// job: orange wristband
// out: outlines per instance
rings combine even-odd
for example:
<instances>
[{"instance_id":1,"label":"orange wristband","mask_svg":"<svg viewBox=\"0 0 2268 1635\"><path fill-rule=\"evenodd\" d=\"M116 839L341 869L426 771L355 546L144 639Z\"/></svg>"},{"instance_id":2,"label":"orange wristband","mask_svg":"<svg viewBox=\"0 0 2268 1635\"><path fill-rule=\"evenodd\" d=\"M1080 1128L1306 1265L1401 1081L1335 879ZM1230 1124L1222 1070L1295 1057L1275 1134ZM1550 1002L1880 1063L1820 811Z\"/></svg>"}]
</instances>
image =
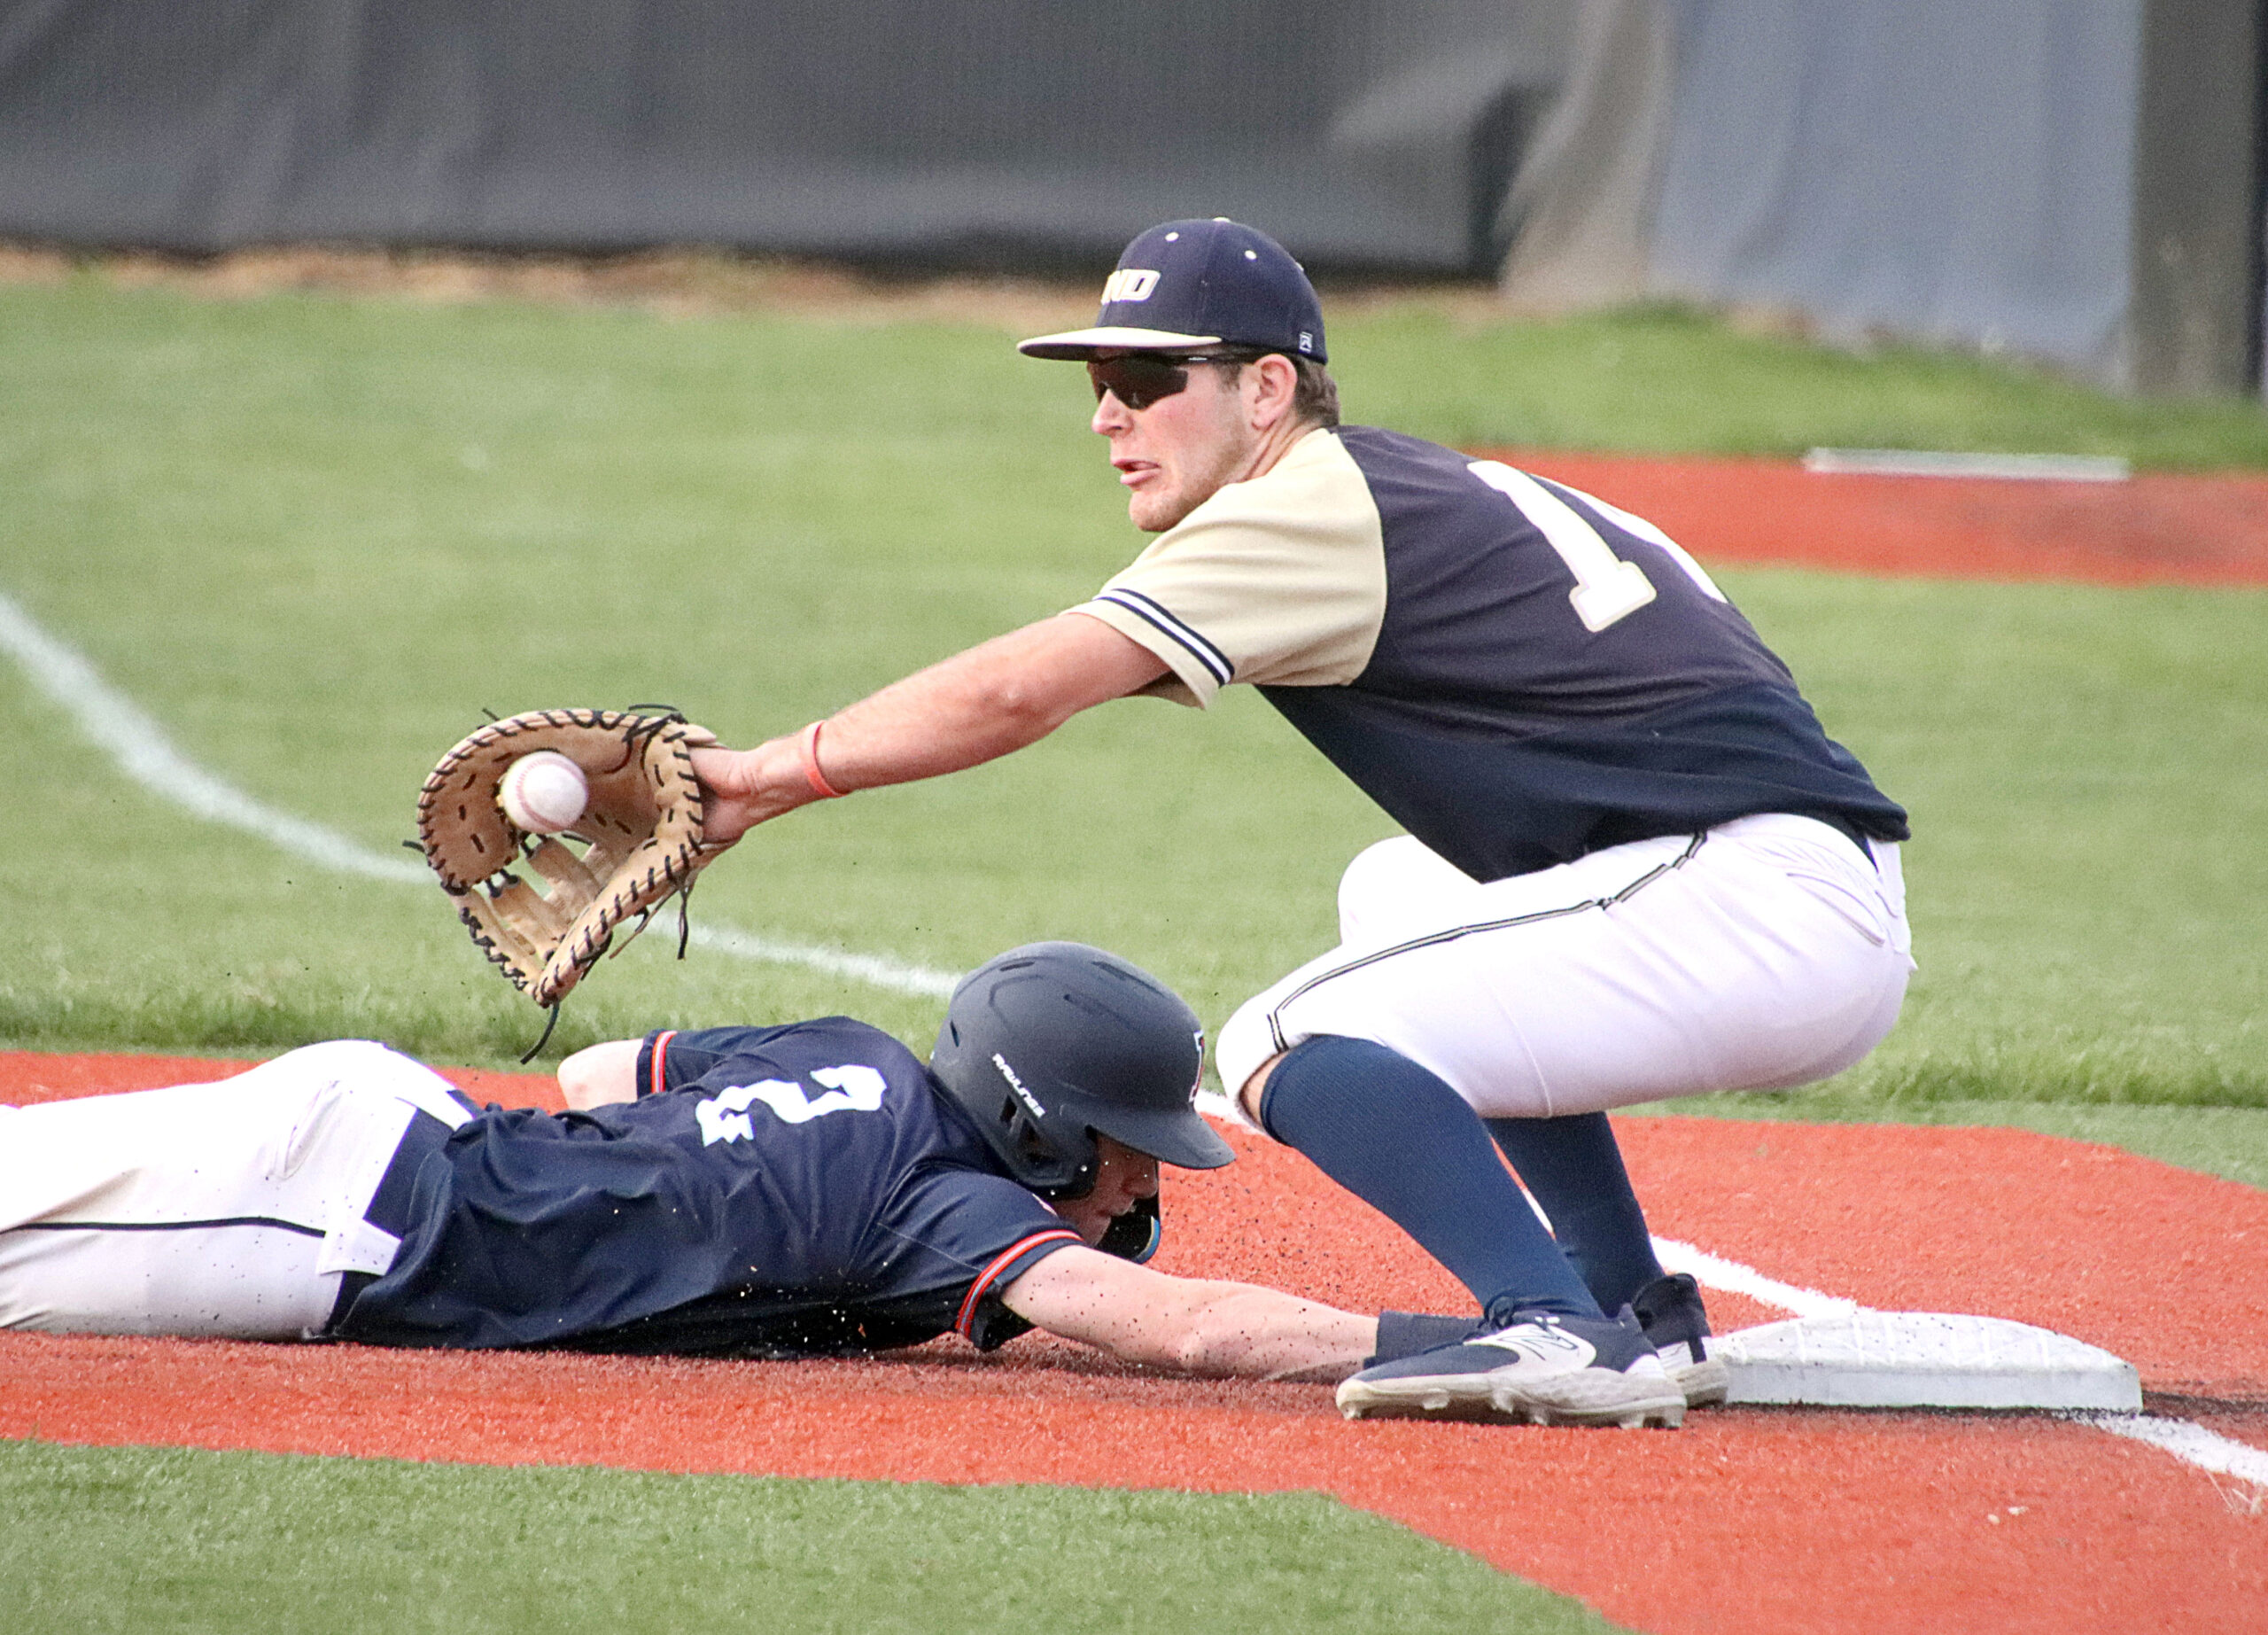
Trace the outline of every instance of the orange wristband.
<instances>
[{"instance_id":1,"label":"orange wristband","mask_svg":"<svg viewBox=\"0 0 2268 1635\"><path fill-rule=\"evenodd\" d=\"M817 759L817 744L823 721L815 720L798 735L798 754L801 766L809 784L816 795L824 798L839 798L846 792L832 787L826 779Z\"/></svg>"}]
</instances>

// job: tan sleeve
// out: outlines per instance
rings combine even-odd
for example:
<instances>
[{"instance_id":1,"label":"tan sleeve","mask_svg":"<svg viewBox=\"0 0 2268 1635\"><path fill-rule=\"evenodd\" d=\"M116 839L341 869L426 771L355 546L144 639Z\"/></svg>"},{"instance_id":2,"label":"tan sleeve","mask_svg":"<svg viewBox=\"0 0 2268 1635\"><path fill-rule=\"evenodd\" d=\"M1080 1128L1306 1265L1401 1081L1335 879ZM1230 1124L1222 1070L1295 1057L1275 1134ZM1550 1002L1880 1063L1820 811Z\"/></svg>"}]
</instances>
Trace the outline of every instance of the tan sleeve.
<instances>
[{"instance_id":1,"label":"tan sleeve","mask_svg":"<svg viewBox=\"0 0 2268 1635\"><path fill-rule=\"evenodd\" d=\"M1229 681L1324 686L1351 681L1368 664L1384 618L1386 586L1382 530L1377 507L1357 467L1336 436L1320 430L1306 436L1262 477L1224 487L1159 538L1091 599L1071 611L1099 619L1154 653L1172 672L1145 691L1202 707Z\"/></svg>"}]
</instances>

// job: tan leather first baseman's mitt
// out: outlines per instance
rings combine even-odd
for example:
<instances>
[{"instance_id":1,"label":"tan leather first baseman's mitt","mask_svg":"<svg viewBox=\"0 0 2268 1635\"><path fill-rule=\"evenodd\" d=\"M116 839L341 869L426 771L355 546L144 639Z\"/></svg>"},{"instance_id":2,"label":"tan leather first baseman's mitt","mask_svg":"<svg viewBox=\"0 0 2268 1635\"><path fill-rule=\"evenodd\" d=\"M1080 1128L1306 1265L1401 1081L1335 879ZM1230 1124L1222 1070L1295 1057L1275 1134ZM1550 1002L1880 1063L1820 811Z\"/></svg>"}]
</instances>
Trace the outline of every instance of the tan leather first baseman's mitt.
<instances>
[{"instance_id":1,"label":"tan leather first baseman's mitt","mask_svg":"<svg viewBox=\"0 0 2268 1635\"><path fill-rule=\"evenodd\" d=\"M555 1007L619 936L625 945L660 904L685 890L716 850L703 845L701 797L689 751L717 739L676 713L562 709L517 714L481 728L450 750L426 780L419 798L419 845L476 942L518 987L542 1007ZM542 879L546 892L515 872L521 868ZM576 812L579 782L588 791ZM584 843L579 856L567 840Z\"/></svg>"}]
</instances>

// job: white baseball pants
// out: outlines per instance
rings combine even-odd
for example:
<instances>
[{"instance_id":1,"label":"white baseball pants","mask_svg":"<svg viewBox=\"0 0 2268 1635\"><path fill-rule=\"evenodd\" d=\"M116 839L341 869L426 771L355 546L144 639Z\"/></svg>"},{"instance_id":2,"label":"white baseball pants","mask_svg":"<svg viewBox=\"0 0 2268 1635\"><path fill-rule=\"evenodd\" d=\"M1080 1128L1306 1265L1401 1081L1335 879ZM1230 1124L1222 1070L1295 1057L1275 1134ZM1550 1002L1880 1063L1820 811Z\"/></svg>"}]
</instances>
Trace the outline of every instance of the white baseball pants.
<instances>
[{"instance_id":1,"label":"white baseball pants","mask_svg":"<svg viewBox=\"0 0 2268 1635\"><path fill-rule=\"evenodd\" d=\"M1891 1029L1913 968L1897 846L1874 842L1872 861L1839 831L1809 818L1768 814L1726 823L1700 837L1666 837L1605 849L1565 865L1481 885L1407 836L1371 846L1348 868L1340 890L1342 946L1302 967L1240 1008L1220 1034L1216 1060L1231 1097L1264 1061L1315 1034L1349 1036L1381 1043L1437 1073L1484 1117L1555 1117L1719 1090L1784 1088L1827 1078L1859 1062Z\"/></svg>"},{"instance_id":2,"label":"white baseball pants","mask_svg":"<svg viewBox=\"0 0 2268 1635\"><path fill-rule=\"evenodd\" d=\"M66 1332L224 1336L250 1339L315 1338L328 1322L345 1272L384 1273L400 1242L363 1218L415 1113L423 1109L454 1128L472 1117L467 1103L431 1070L374 1042L336 1041L292 1051L228 1080L0 1109L0 1327Z\"/></svg>"}]
</instances>

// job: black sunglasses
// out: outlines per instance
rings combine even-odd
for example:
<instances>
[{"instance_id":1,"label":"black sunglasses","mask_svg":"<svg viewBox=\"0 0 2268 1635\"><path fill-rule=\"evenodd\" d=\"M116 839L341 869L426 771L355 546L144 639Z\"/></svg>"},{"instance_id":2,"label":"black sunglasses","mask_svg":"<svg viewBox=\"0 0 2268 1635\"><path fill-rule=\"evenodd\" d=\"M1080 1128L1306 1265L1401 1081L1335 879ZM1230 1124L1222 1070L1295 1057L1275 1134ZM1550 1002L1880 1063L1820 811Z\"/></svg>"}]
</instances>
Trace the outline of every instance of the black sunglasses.
<instances>
[{"instance_id":1,"label":"black sunglasses","mask_svg":"<svg viewBox=\"0 0 2268 1635\"><path fill-rule=\"evenodd\" d=\"M1089 360L1086 368L1099 403L1106 393L1115 396L1129 410L1142 411L1160 400L1177 394L1188 386L1189 366L1213 363L1249 363L1262 354L1243 352L1219 352L1187 354L1138 354L1109 360Z\"/></svg>"}]
</instances>

